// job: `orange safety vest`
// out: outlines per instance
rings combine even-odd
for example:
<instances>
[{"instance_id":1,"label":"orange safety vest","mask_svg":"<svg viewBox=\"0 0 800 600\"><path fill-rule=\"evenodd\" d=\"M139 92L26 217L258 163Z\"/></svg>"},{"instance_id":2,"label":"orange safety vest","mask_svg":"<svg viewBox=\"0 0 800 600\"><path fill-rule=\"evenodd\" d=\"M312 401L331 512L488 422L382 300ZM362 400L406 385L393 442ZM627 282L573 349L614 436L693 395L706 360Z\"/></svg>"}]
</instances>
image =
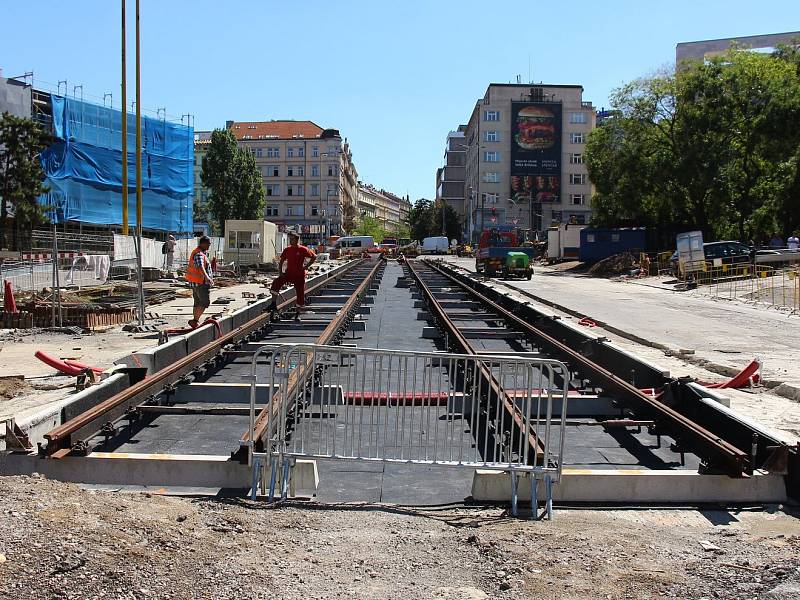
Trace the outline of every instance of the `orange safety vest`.
<instances>
[{"instance_id":1,"label":"orange safety vest","mask_svg":"<svg viewBox=\"0 0 800 600\"><path fill-rule=\"evenodd\" d=\"M203 284L206 280L203 270L195 264L195 256L198 252L203 253L201 249L197 246L192 252L189 258L187 269L185 277L188 282L198 284Z\"/></svg>"}]
</instances>

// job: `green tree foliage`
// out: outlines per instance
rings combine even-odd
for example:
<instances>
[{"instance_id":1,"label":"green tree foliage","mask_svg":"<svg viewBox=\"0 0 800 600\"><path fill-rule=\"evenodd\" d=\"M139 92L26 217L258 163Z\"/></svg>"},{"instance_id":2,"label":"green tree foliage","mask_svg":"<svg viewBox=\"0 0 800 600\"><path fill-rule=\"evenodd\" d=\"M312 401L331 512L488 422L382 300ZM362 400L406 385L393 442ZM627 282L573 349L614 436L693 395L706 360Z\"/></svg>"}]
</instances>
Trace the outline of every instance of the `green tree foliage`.
<instances>
[{"instance_id":1,"label":"green tree foliage","mask_svg":"<svg viewBox=\"0 0 800 600\"><path fill-rule=\"evenodd\" d=\"M388 234L388 231L384 228L382 222L371 216L366 215L362 217L354 228L352 233L353 235L372 236L376 244L377 243L381 243Z\"/></svg>"},{"instance_id":2,"label":"green tree foliage","mask_svg":"<svg viewBox=\"0 0 800 600\"><path fill-rule=\"evenodd\" d=\"M23 238L29 234L32 228L47 221L44 207L38 203L37 198L50 190L43 184L45 176L41 166L39 155L52 141L51 136L45 132L31 119L16 117L5 111L0 118L0 248L5 248L8 217L13 208L14 220L12 248L19 249Z\"/></svg>"},{"instance_id":3,"label":"green tree foliage","mask_svg":"<svg viewBox=\"0 0 800 600\"><path fill-rule=\"evenodd\" d=\"M442 235L442 223L443 215L442 204L428 199L419 199L413 205L408 218L408 224L411 238L420 241L427 237ZM446 234L449 239L459 239L461 235L461 227L457 213L450 205L444 204L444 218L446 226Z\"/></svg>"},{"instance_id":4,"label":"green tree foliage","mask_svg":"<svg viewBox=\"0 0 800 600\"><path fill-rule=\"evenodd\" d=\"M597 189L593 200L594 224L602 226L638 225L655 227L666 236L689 229L701 229L709 239L733 237L746 241L779 232L787 233L798 228L798 164L800 160L800 60L796 51L780 50L772 55L733 50L727 54L671 74L661 74L630 83L615 91L611 101L616 115L591 133L585 155L589 174Z\"/></svg>"},{"instance_id":5,"label":"green tree foliage","mask_svg":"<svg viewBox=\"0 0 800 600\"><path fill-rule=\"evenodd\" d=\"M209 149L202 161L201 179L204 185L209 191L207 206L208 213L218 230L224 229L225 221L231 219L262 219L266 200L261 174L250 151L244 148L239 148L232 132L227 129L213 130Z\"/></svg>"}]
</instances>

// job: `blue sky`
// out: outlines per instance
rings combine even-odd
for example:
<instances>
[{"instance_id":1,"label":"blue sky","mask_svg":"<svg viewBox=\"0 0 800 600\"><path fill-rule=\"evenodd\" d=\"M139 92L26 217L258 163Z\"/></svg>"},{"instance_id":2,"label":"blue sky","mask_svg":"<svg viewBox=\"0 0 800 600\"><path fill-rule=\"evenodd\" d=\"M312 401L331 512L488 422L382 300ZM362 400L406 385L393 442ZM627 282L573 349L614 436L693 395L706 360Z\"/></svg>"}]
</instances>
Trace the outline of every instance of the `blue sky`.
<instances>
[{"instance_id":1,"label":"blue sky","mask_svg":"<svg viewBox=\"0 0 800 600\"><path fill-rule=\"evenodd\" d=\"M338 128L351 142L360 179L413 198L434 196L435 169L441 164L446 133L464 121L489 82L528 81L529 56L533 81L584 85L584 98L604 107L612 89L624 82L673 63L676 42L800 30L800 1L674 0L667 2L624 0L600 2L431 0L306 0L282 1L142 0L142 105L146 109L165 107L169 116L193 113L197 130L224 126L225 120L310 119L322 126ZM67 78L70 94L74 85L83 84L84 97L101 101L104 93L112 91L115 107L119 105L119 0L45 0L36 5L0 0L0 66L7 77L34 70L36 83L46 86ZM133 96L133 0L129 0L129 103Z\"/></svg>"}]
</instances>

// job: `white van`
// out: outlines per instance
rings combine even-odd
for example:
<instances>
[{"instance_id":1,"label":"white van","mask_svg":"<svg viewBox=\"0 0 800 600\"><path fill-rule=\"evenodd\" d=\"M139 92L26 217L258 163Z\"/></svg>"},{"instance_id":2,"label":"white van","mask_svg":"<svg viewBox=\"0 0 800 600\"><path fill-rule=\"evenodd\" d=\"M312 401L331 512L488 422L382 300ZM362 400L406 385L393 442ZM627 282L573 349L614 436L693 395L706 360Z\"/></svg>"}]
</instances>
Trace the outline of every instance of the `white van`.
<instances>
[{"instance_id":1,"label":"white van","mask_svg":"<svg viewBox=\"0 0 800 600\"><path fill-rule=\"evenodd\" d=\"M422 244L422 252L425 254L447 254L449 247L449 239L445 236L435 236L424 238Z\"/></svg>"},{"instance_id":2,"label":"white van","mask_svg":"<svg viewBox=\"0 0 800 600\"><path fill-rule=\"evenodd\" d=\"M375 247L373 236L345 236L338 238L334 244L332 254L342 257L347 256L359 256L365 251Z\"/></svg>"}]
</instances>

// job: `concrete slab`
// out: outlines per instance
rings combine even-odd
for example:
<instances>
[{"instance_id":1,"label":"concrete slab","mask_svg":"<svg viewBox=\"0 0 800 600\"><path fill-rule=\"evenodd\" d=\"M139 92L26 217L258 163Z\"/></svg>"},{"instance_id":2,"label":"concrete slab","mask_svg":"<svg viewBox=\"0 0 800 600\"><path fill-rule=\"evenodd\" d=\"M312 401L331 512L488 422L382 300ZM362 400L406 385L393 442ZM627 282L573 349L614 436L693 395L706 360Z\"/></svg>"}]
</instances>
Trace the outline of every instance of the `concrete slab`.
<instances>
[{"instance_id":1,"label":"concrete slab","mask_svg":"<svg viewBox=\"0 0 800 600\"><path fill-rule=\"evenodd\" d=\"M619 470L565 469L560 483L554 486L554 500L568 502L602 502L630 504L655 502L664 503L781 503L787 500L784 476L760 471L749 478L733 478L723 475L704 475L690 471L653 471L633 469ZM472 497L480 502L507 502L511 500L510 473L476 469L472 486ZM521 501L530 501L530 481L526 475L521 477L518 490ZM544 490L540 483L539 498L544 498Z\"/></svg>"}]
</instances>

